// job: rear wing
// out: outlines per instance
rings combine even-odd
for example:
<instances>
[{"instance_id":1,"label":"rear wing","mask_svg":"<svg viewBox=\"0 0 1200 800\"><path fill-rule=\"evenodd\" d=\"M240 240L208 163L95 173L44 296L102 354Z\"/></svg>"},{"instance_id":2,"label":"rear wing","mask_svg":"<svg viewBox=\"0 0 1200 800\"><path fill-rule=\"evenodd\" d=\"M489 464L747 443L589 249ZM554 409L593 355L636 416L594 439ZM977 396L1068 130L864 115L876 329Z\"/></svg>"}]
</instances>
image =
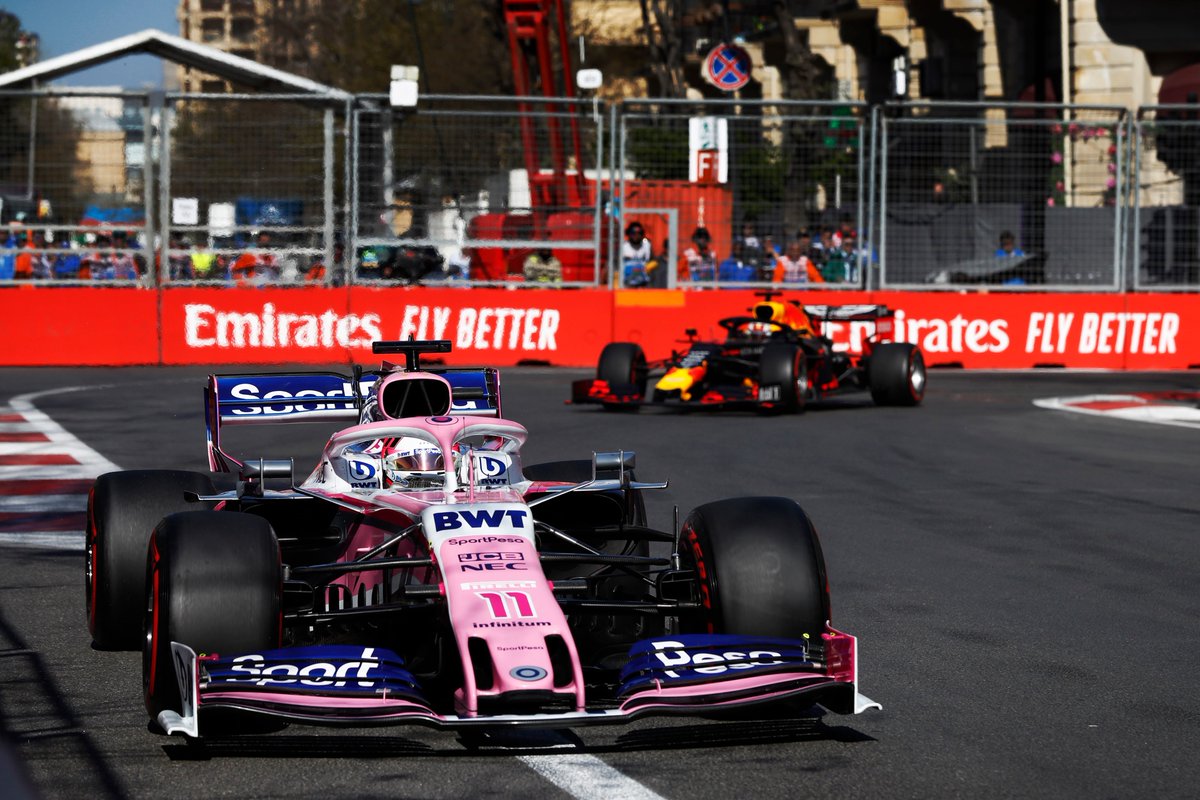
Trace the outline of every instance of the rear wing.
<instances>
[{"instance_id":1,"label":"rear wing","mask_svg":"<svg viewBox=\"0 0 1200 800\"><path fill-rule=\"evenodd\" d=\"M804 310L812 317L820 320L837 321L868 321L891 317L895 314L886 305L864 304L849 304L847 305L803 305Z\"/></svg>"},{"instance_id":2,"label":"rear wing","mask_svg":"<svg viewBox=\"0 0 1200 800\"><path fill-rule=\"evenodd\" d=\"M873 323L873 332L870 336L871 341L889 341L893 339L895 328L894 318L895 312L885 305L869 304L848 304L846 305L805 305L804 309L812 319L821 322L822 335L830 335L824 323ZM872 326L865 326L869 332Z\"/></svg>"},{"instance_id":3,"label":"rear wing","mask_svg":"<svg viewBox=\"0 0 1200 800\"><path fill-rule=\"evenodd\" d=\"M241 468L242 463L221 450L220 431L223 426L305 422L340 422L358 424L365 401L375 383L388 373L375 371L363 373L357 372L350 376L332 372L313 372L210 375L205 391L206 433L210 470L229 473L231 465ZM490 368L425 368L421 371L441 376L449 382L452 390L451 414L500 417L501 411L498 370Z\"/></svg>"}]
</instances>

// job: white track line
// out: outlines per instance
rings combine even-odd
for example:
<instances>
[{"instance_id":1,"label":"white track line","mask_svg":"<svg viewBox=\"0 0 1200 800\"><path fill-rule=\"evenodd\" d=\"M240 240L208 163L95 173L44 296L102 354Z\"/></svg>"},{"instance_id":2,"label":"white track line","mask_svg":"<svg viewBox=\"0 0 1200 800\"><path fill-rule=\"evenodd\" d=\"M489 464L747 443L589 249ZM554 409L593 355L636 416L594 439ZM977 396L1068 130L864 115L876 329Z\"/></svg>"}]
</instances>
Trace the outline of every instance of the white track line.
<instances>
[{"instance_id":1,"label":"white track line","mask_svg":"<svg viewBox=\"0 0 1200 800\"><path fill-rule=\"evenodd\" d=\"M665 800L662 796L630 778L595 756L581 753L567 754L518 756L517 759L562 790L578 800Z\"/></svg>"},{"instance_id":2,"label":"white track line","mask_svg":"<svg viewBox=\"0 0 1200 800\"><path fill-rule=\"evenodd\" d=\"M32 404L35 399L47 395L95 389L95 386L75 386L28 394L13 398L7 407L0 407L0 413L18 413L25 421L0 423L0 433L41 433L47 441L29 442L0 442L0 455L67 455L76 463L57 465L0 465L0 481L18 490L14 493L0 495L0 514L71 514L86 510L87 494L38 494L20 491L23 482L38 480L69 480L90 479L119 467L85 444ZM32 546L68 550L82 550L84 543L84 531L30 530L0 532L0 545ZM36 518L30 522L31 528L37 528Z\"/></svg>"},{"instance_id":3,"label":"white track line","mask_svg":"<svg viewBox=\"0 0 1200 800\"><path fill-rule=\"evenodd\" d=\"M1041 408L1098 416L1112 419L1200 429L1200 409L1183 404L1165 403L1156 403L1134 395L1109 394L1035 399L1032 404ZM1081 403L1128 402L1131 406L1124 408L1101 409L1082 407Z\"/></svg>"}]
</instances>

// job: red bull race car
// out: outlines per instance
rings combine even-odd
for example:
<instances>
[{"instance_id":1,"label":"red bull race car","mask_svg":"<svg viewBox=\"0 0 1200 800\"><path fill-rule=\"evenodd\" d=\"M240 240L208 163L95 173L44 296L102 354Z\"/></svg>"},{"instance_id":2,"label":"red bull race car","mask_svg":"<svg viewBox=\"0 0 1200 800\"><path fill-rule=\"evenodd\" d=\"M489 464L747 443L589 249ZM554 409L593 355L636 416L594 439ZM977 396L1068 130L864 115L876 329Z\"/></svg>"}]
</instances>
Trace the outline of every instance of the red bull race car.
<instances>
[{"instance_id":1,"label":"red bull race car","mask_svg":"<svg viewBox=\"0 0 1200 800\"><path fill-rule=\"evenodd\" d=\"M701 340L694 329L686 330L688 348L660 361L648 362L640 344L625 342L610 343L601 351L596 378L573 382L571 403L598 403L608 410L635 410L647 404L689 408L752 407L764 412L803 412L807 403L850 392L868 391L877 405L916 406L923 400L926 384L926 368L921 350L914 344L892 341L894 314L883 305L803 305L796 301L776 301L774 292L763 292L764 300L756 304L747 315L724 318L717 323L726 333L720 341ZM830 323L864 327L860 353L838 351L824 330Z\"/></svg>"},{"instance_id":2,"label":"red bull race car","mask_svg":"<svg viewBox=\"0 0 1200 800\"><path fill-rule=\"evenodd\" d=\"M421 353L449 351L449 342L375 342L375 353L404 353L405 361L372 372L211 375L205 392L210 468L237 473L236 489L217 493L208 475L182 471L111 472L97 479L89 499L86 570L88 626L96 647L141 650L145 704L154 723L166 733L198 737L246 714L332 725L417 724L446 728L524 725L557 727L624 722L650 714L709 714L761 703L803 710L816 703L843 714L879 707L857 691L856 639L831 627L825 566L815 530L802 508L789 498L751 497L714 501L694 509L676 531L648 528L642 493L668 484L637 480L633 452L595 452L590 459L525 465L520 458L526 428L501 416L499 376L494 369L420 368ZM226 425L349 422L331 435L312 472L298 477L290 460L236 459L221 443Z\"/></svg>"}]
</instances>

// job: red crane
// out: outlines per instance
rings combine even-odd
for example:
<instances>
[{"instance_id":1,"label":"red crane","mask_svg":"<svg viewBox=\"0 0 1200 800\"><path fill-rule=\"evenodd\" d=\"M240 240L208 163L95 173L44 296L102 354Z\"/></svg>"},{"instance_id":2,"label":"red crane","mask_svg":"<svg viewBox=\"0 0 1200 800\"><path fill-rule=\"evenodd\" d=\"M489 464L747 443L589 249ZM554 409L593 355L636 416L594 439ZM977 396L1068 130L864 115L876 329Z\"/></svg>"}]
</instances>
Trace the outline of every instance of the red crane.
<instances>
[{"instance_id":1,"label":"red crane","mask_svg":"<svg viewBox=\"0 0 1200 800\"><path fill-rule=\"evenodd\" d=\"M534 95L533 77L537 76L542 96L552 99L576 97L570 66L567 20L561 0L503 0L503 6L516 92L518 96L524 157L531 193L531 203L541 229L546 214L584 205L588 195L582 172L582 152L579 126L574 104L547 103L545 120L552 170L551 174L541 173L541 150L533 105L525 99ZM555 74L551 35L552 24L556 31L562 84L560 93ZM561 124L560 109L565 107L569 132L569 155Z\"/></svg>"}]
</instances>

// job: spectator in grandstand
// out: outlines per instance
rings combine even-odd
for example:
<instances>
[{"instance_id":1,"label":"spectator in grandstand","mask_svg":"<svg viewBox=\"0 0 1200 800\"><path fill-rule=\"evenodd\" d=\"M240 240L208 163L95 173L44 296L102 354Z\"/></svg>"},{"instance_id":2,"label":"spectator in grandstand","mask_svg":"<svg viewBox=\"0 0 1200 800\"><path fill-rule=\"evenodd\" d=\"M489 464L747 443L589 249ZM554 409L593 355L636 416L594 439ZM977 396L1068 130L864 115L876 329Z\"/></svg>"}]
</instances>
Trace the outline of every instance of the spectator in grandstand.
<instances>
[{"instance_id":1,"label":"spectator in grandstand","mask_svg":"<svg viewBox=\"0 0 1200 800\"><path fill-rule=\"evenodd\" d=\"M756 280L758 276L757 263L748 261L746 257L747 249L743 239L733 241L731 256L720 262L718 269L718 277L721 282L744 282Z\"/></svg>"},{"instance_id":2,"label":"spectator in grandstand","mask_svg":"<svg viewBox=\"0 0 1200 800\"><path fill-rule=\"evenodd\" d=\"M858 256L856 246L856 239L848 237L842 240L839 247L828 250L826 260L819 267L820 273L826 282L837 283L851 282L857 279L857 270Z\"/></svg>"},{"instance_id":3,"label":"spectator in grandstand","mask_svg":"<svg viewBox=\"0 0 1200 800\"><path fill-rule=\"evenodd\" d=\"M215 254L198 247L191 242L192 251L189 257L191 264L192 277L196 280L215 280L224 278L224 264Z\"/></svg>"},{"instance_id":4,"label":"spectator in grandstand","mask_svg":"<svg viewBox=\"0 0 1200 800\"><path fill-rule=\"evenodd\" d=\"M33 261L32 244L28 232L24 230L17 230L10 238L7 247L20 248L14 257L14 264L13 279L18 280L28 280L33 278Z\"/></svg>"},{"instance_id":5,"label":"spectator in grandstand","mask_svg":"<svg viewBox=\"0 0 1200 800\"><path fill-rule=\"evenodd\" d=\"M857 232L854 227L851 215L847 213L842 213L839 218L839 222L837 228L832 230L831 239L834 248L840 248L845 239L857 240Z\"/></svg>"},{"instance_id":6,"label":"spectator in grandstand","mask_svg":"<svg viewBox=\"0 0 1200 800\"><path fill-rule=\"evenodd\" d=\"M786 253L777 259L775 270L771 278L774 282L792 284L815 283L823 283L824 279L816 265L809 256L808 249L803 239L798 238L789 243Z\"/></svg>"},{"instance_id":7,"label":"spectator in grandstand","mask_svg":"<svg viewBox=\"0 0 1200 800\"><path fill-rule=\"evenodd\" d=\"M1001 258L1025 256L1024 251L1016 245L1014 236L1011 231L1005 230L1000 235L998 248L995 253L996 257Z\"/></svg>"},{"instance_id":8,"label":"spectator in grandstand","mask_svg":"<svg viewBox=\"0 0 1200 800\"><path fill-rule=\"evenodd\" d=\"M651 243L645 236L644 228L640 222L632 221L627 226L625 230L625 240L622 244L621 251L621 256L623 268L623 286L631 288L649 285L649 277L647 271L647 265L653 256Z\"/></svg>"},{"instance_id":9,"label":"spectator in grandstand","mask_svg":"<svg viewBox=\"0 0 1200 800\"><path fill-rule=\"evenodd\" d=\"M232 276L238 285L262 286L278 276L274 253L270 250L272 243L270 233L264 230L257 232L253 249L242 253L234 261L231 268Z\"/></svg>"},{"instance_id":10,"label":"spectator in grandstand","mask_svg":"<svg viewBox=\"0 0 1200 800\"><path fill-rule=\"evenodd\" d=\"M562 279L562 265L549 248L541 248L530 253L523 263L523 272L525 280L532 283L560 283Z\"/></svg>"},{"instance_id":11,"label":"spectator in grandstand","mask_svg":"<svg viewBox=\"0 0 1200 800\"><path fill-rule=\"evenodd\" d=\"M702 281L712 281L715 275L717 262L716 252L711 249L711 235L705 226L698 226L693 232L691 239L693 246L686 250L678 263L678 276L679 280Z\"/></svg>"},{"instance_id":12,"label":"spectator in grandstand","mask_svg":"<svg viewBox=\"0 0 1200 800\"><path fill-rule=\"evenodd\" d=\"M753 255L753 251L758 251L762 249L762 243L756 234L755 225L755 219L752 217L746 217L743 222L740 236L735 239L735 243L741 243L743 255Z\"/></svg>"}]
</instances>

